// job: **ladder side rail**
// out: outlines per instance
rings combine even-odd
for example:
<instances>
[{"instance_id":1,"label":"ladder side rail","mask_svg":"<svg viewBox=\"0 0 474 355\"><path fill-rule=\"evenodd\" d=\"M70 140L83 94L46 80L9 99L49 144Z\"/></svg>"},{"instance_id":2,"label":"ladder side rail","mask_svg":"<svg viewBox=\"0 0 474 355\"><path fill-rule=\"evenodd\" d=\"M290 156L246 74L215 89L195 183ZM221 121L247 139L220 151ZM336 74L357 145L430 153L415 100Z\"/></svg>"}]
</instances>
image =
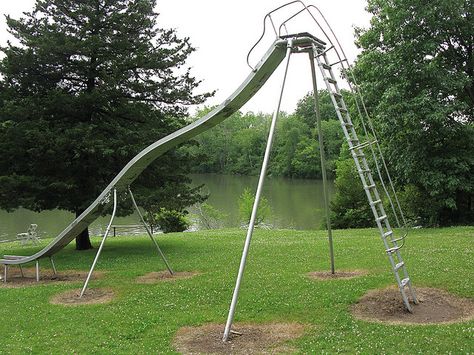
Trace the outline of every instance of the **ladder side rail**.
<instances>
[{"instance_id":1,"label":"ladder side rail","mask_svg":"<svg viewBox=\"0 0 474 355\"><path fill-rule=\"evenodd\" d=\"M382 216L386 216L382 203L374 204L371 189L377 201L381 201L380 197L373 178L370 172L366 158L361 148L357 149L351 149L351 154L354 160L359 175L364 186L365 191L378 228L381 234L381 238L387 251L391 248L389 241L384 237L385 230L392 231L390 224L387 217L382 220L379 219L379 211ZM352 124L351 127L352 138L344 123L351 123L350 116L346 107L333 73L331 69L329 71L335 90L339 95L340 105L335 96L327 77L326 73L318 56L316 58L324 79L327 88L339 119L350 148L353 148L353 140L358 141L357 134ZM412 310L404 289L403 281L400 277L394 257L396 254L399 263L403 261L397 247L395 254L387 252L390 264L407 310ZM340 108L344 108L345 114L343 118ZM366 168L367 174L367 178L364 174L362 167ZM327 65L327 58L324 52L323 56ZM406 268L403 267L404 274L408 275ZM409 278L407 275L408 286L411 287ZM370 189L368 186L372 186Z\"/></svg>"},{"instance_id":2,"label":"ladder side rail","mask_svg":"<svg viewBox=\"0 0 474 355\"><path fill-rule=\"evenodd\" d=\"M370 137L365 126L364 117L359 106L356 94L359 94L365 114L366 115L380 156L396 201L398 210L406 228L406 221L402 210L391 178L376 135L362 96L359 92L355 93L350 81L348 80L349 86L354 97L357 108L367 141L370 142ZM414 303L417 303L416 296L412 288L410 279L398 248L396 248L395 254L401 263L401 268L405 276L406 283L404 285L400 278L397 267L394 262L392 253L388 253L389 258L405 305L408 311L412 312L412 308L409 302L404 289L405 285L409 287ZM369 144L380 180L389 201L398 225L400 225L396 211L383 179L374 149L371 144ZM326 78L325 82L336 110L339 119L340 119L343 131L350 147L352 146L349 133L345 130L346 126L336 105L337 103L329 84ZM335 39L342 53L347 64L348 62L344 52L340 44L331 27L319 9L311 4L311 6L319 12ZM337 49L332 41L323 30L323 31L339 58L339 62L343 69L343 74L348 71L353 76L352 72L345 69L344 62L341 58ZM390 227L389 223L385 223L385 227L389 227L390 233L389 235L391 243L397 245L397 241L393 239L393 232ZM349 116L347 121L354 132L354 137L358 137L357 136L346 107L347 116ZM356 163L356 167L360 168L357 153L352 152ZM364 158L362 162L364 166L367 162L361 149L359 149L360 155ZM325 73L318 57L317 60L324 78ZM382 233L382 239L385 246L388 246L388 242ZM383 232L383 227L379 220L377 223L380 231ZM362 171L358 169L364 184L365 178ZM376 217L377 213L374 205L371 203L371 207ZM369 201L371 201L370 191L365 190L368 195ZM369 175L369 180L373 179L368 169ZM322 30L321 25L315 20L315 21ZM332 74L332 68L329 66L330 73ZM382 210L384 204L380 203ZM342 99L342 94L338 96ZM353 82L356 84L355 77ZM389 220L385 217L385 221Z\"/></svg>"}]
</instances>

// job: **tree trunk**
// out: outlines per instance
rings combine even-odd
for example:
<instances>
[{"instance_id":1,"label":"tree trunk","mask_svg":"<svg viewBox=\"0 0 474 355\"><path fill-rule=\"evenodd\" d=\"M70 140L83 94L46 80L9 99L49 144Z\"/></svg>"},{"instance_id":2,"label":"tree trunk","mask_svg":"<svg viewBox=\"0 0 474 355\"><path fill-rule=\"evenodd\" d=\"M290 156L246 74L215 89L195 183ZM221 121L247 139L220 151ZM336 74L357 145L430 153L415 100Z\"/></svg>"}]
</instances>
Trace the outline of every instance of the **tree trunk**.
<instances>
[{"instance_id":1,"label":"tree trunk","mask_svg":"<svg viewBox=\"0 0 474 355\"><path fill-rule=\"evenodd\" d=\"M88 228L85 228L76 238L76 250L84 250L93 249L93 247L90 241L89 235ZM76 212L76 219L81 213L83 212Z\"/></svg>"}]
</instances>

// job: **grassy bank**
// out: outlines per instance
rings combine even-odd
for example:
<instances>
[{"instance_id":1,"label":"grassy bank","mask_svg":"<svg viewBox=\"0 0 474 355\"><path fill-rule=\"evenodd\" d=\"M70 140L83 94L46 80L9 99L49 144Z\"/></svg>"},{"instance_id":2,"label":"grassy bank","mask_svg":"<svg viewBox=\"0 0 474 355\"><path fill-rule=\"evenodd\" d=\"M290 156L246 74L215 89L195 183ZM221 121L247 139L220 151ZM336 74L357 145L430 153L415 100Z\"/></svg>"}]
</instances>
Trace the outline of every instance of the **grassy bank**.
<instances>
[{"instance_id":1,"label":"grassy bank","mask_svg":"<svg viewBox=\"0 0 474 355\"><path fill-rule=\"evenodd\" d=\"M224 323L230 301L245 235L244 230L216 230L158 236L158 240L175 271L198 271L202 273L194 278L148 285L135 283L135 278L146 273L165 269L148 238L142 237L116 237L108 240L96 270L108 272L102 279L91 282L91 287L110 287L118 295L110 304L69 307L49 304L49 299L58 293L80 287L81 283L39 285L20 288L0 288L0 353L173 353L172 340L179 327L209 323ZM305 272L329 269L327 241L324 231L257 230L254 236L236 314L236 321L248 322L293 321L311 325L303 337L292 344L303 353L337 352L392 353L399 351L405 353L474 353L474 321L447 325L402 326L375 324L354 319L347 309L368 290L385 287L395 283L375 229L334 231L336 269L366 269L370 274L355 279L318 281L307 279ZM474 298L474 227L414 230L410 235L403 253L415 286L426 286L440 288L460 296ZM88 270L96 250L76 252L71 244L54 259L59 270ZM21 248L17 245L0 245L2 254L28 254L36 248ZM92 241L97 246L99 238Z\"/></svg>"}]
</instances>

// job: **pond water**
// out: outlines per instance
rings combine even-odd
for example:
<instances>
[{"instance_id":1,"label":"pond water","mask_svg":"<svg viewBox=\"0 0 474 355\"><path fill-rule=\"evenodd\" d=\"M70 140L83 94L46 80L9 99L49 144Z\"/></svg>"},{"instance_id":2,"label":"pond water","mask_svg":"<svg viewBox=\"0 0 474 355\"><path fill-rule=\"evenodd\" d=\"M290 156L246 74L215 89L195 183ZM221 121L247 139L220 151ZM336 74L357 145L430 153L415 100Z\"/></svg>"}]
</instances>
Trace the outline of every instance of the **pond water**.
<instances>
[{"instance_id":1,"label":"pond water","mask_svg":"<svg viewBox=\"0 0 474 355\"><path fill-rule=\"evenodd\" d=\"M311 229L320 229L324 216L323 185L321 180L275 178L269 177L265 181L263 195L268 201L271 208L271 215L265 222L276 228ZM243 176L212 174L197 174L192 176L194 184L205 184L203 191L209 193L208 203L227 215L222 223L226 227L235 227L240 226L238 201L245 188L249 188L254 194L258 180L258 176ZM329 186L330 197L334 188L332 182Z\"/></svg>"},{"instance_id":2,"label":"pond water","mask_svg":"<svg viewBox=\"0 0 474 355\"><path fill-rule=\"evenodd\" d=\"M275 178L268 177L265 183L263 194L268 201L272 212L270 217L265 222L275 228L313 229L319 229L323 222L324 210L322 181L318 180ZM245 188L249 187L253 193L256 189L258 177L212 174L192 174L193 185L206 184L202 191L209 194L208 203L226 215L222 222L222 227L238 227L241 223L239 219L238 200ZM0 210L0 241L16 239L16 234L25 231L32 222L38 224L38 231L41 237L54 237L66 227L74 218L73 214L65 211L55 210L37 213L24 209L19 209L11 213ZM90 230L92 235L100 234L104 231L109 219L102 216L91 225ZM138 216L134 214L129 216L116 218L113 224L138 224ZM330 195L334 191L332 182L330 188ZM192 214L196 209L190 208ZM142 234L143 230L135 231ZM128 235L134 231L127 231Z\"/></svg>"}]
</instances>

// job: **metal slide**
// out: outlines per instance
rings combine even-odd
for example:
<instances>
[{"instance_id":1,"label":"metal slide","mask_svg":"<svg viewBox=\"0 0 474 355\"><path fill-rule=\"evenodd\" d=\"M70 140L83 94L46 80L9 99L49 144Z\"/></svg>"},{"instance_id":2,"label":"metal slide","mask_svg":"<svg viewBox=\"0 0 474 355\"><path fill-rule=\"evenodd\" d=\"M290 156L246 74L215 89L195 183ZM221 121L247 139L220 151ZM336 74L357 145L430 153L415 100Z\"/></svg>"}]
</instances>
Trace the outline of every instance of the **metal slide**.
<instances>
[{"instance_id":1,"label":"metal slide","mask_svg":"<svg viewBox=\"0 0 474 355\"><path fill-rule=\"evenodd\" d=\"M272 45L246 79L232 95L220 105L205 116L148 146L133 158L117 175L112 181L89 207L57 236L54 240L41 250L33 255L21 257L0 259L0 264L7 265L22 264L51 256L59 251L71 242L81 232L86 228L100 215L102 210L109 204L114 188L119 192L127 191L129 186L143 171L150 164L160 156L172 148L211 128L224 120L239 109L256 94L283 60L286 54L288 39L279 37ZM305 35L297 35L293 40L293 45L299 43L304 44L315 40Z\"/></svg>"}]
</instances>

